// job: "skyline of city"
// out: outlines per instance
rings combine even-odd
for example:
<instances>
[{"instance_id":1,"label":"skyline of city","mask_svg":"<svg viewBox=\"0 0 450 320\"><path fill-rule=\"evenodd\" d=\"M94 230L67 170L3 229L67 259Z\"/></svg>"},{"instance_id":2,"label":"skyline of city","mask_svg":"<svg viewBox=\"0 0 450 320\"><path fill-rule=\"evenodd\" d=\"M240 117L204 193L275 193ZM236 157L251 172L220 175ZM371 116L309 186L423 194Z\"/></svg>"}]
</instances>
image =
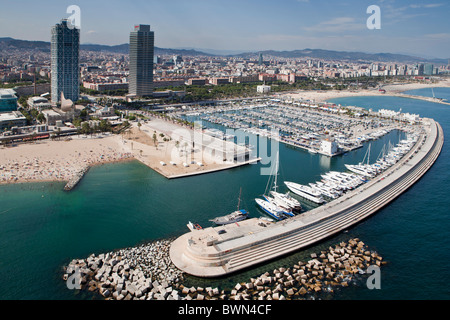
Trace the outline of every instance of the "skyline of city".
<instances>
[{"instance_id":1,"label":"skyline of city","mask_svg":"<svg viewBox=\"0 0 450 320\"><path fill-rule=\"evenodd\" d=\"M200 1L185 3L175 0L169 4L158 1L147 2L135 1L128 3L121 1L111 1L106 4L101 1L93 2L79 1L75 4L81 8L81 44L90 43L112 45L127 43L131 24L150 24L158 36L155 46L169 48L185 48L212 49L222 52L277 50L292 50L310 48L324 49L340 51L360 51L372 53L388 52L447 59L450 46L449 22L445 17L449 4L442 2L431 3L424 1L367 1L357 2L352 0L336 4L310 0L291 0L276 4L266 1L240 3L213 1L204 2ZM70 16L66 12L67 6L74 4L70 1L61 1L56 4L50 0L37 3L22 4L8 3L9 12L21 12L23 27L18 28L14 15L0 14L1 37L10 37L19 39L49 41L49 27L61 19ZM365 23L370 16L365 10L373 3L381 8L381 30L369 30Z\"/></svg>"}]
</instances>

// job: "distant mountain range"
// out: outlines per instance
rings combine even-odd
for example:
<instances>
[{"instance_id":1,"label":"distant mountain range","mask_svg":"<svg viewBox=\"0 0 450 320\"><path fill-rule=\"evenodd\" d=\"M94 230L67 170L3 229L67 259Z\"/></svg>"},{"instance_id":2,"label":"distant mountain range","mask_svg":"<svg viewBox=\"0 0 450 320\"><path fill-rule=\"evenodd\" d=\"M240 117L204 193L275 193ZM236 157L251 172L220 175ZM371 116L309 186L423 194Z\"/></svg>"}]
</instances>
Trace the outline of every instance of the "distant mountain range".
<instances>
[{"instance_id":1,"label":"distant mountain range","mask_svg":"<svg viewBox=\"0 0 450 320\"><path fill-rule=\"evenodd\" d=\"M294 58L305 58L329 60L339 60L356 61L379 62L418 63L418 62L440 64L447 64L449 60L441 59L435 59L425 58L401 54L383 53L348 52L318 49L302 49L304 50L280 51L272 50L234 54L228 54L227 57L246 58L255 58L261 53L265 58L269 57ZM0 51L11 49L33 49L45 52L50 52L50 42L20 40L7 37L0 38ZM172 49L155 47L155 55L175 55L198 56L223 56L223 54L213 54L218 51L210 49ZM124 44L111 46L94 44L80 44L80 50L99 52L107 52L128 54L129 50L129 44Z\"/></svg>"},{"instance_id":2,"label":"distant mountain range","mask_svg":"<svg viewBox=\"0 0 450 320\"><path fill-rule=\"evenodd\" d=\"M38 41L33 41L21 40L5 37L0 39L0 51L11 49L33 49L44 52L50 52L50 42ZM110 46L106 45L90 44L81 44L80 47L81 50L97 52L109 52L114 53L129 54L129 44L125 44ZM155 47L155 55L175 55L198 56L212 56L212 54L206 53L191 49L170 49Z\"/></svg>"}]
</instances>

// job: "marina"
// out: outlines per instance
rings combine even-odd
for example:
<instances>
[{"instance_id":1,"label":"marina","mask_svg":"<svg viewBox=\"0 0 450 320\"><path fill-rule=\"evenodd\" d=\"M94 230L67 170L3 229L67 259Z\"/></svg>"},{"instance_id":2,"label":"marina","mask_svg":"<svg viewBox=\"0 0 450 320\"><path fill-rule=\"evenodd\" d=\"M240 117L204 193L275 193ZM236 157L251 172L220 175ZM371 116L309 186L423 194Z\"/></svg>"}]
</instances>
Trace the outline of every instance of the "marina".
<instances>
[{"instance_id":1,"label":"marina","mask_svg":"<svg viewBox=\"0 0 450 320\"><path fill-rule=\"evenodd\" d=\"M441 126L432 119L424 119L422 132L409 151L395 164L374 179L367 183L361 188L356 188L342 197L301 215L268 226L260 224L257 219L250 219L238 226L232 225L226 231L219 234L217 228L208 228L191 232L184 235L175 240L170 249L170 256L176 266L187 273L201 277L215 277L227 274L274 258L312 244L343 230L366 218L391 201L417 181L433 164L439 155L443 144L443 134Z\"/></svg>"},{"instance_id":2,"label":"marina","mask_svg":"<svg viewBox=\"0 0 450 320\"><path fill-rule=\"evenodd\" d=\"M315 104L302 101L274 99L256 99L246 101L225 103L199 111L193 110L186 112L177 112L173 115L191 121L199 121L219 125L227 128L224 132L215 128L205 128L204 133L221 139L234 141L237 135L238 139L242 134L249 133L257 136L268 137L277 141L315 153L333 157L362 147L362 143L379 138L392 130L405 128L404 124L385 118L380 118L376 112L366 111L366 117L362 117L363 111L328 103Z\"/></svg>"}]
</instances>

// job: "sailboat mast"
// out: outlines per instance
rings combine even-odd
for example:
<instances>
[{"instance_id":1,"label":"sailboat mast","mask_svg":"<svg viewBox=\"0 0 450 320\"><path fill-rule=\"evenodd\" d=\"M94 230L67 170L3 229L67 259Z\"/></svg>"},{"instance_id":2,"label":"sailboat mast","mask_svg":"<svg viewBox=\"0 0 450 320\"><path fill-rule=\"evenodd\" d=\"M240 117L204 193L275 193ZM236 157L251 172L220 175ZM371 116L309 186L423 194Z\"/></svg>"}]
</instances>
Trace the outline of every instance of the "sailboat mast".
<instances>
[{"instance_id":1,"label":"sailboat mast","mask_svg":"<svg viewBox=\"0 0 450 320\"><path fill-rule=\"evenodd\" d=\"M238 204L237 209L238 211L240 206L241 194L242 188L240 188L239 198L238 199Z\"/></svg>"},{"instance_id":2,"label":"sailboat mast","mask_svg":"<svg viewBox=\"0 0 450 320\"><path fill-rule=\"evenodd\" d=\"M274 186L274 190L276 193L277 189L277 177L278 173L279 157L279 153L277 153L276 168L275 175Z\"/></svg>"}]
</instances>

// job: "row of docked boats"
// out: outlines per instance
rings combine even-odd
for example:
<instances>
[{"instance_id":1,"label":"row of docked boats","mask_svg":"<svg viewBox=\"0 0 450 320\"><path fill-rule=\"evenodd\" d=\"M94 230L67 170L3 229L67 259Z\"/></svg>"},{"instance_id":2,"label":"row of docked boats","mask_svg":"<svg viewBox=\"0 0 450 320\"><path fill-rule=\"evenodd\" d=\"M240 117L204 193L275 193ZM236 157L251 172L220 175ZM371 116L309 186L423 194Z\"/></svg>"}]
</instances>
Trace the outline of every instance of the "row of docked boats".
<instances>
[{"instance_id":1,"label":"row of docked boats","mask_svg":"<svg viewBox=\"0 0 450 320\"><path fill-rule=\"evenodd\" d=\"M383 147L382 153L376 162L370 165L368 158L366 163L364 160L361 163L354 165L347 164L345 165L348 170L359 175L363 176L367 178L372 178L384 171L399 161L405 154L409 152L416 142L417 142L418 136L417 134L413 134L402 140L394 147L390 146L389 145L387 153ZM370 152L370 146L369 144L368 152Z\"/></svg>"}]
</instances>

